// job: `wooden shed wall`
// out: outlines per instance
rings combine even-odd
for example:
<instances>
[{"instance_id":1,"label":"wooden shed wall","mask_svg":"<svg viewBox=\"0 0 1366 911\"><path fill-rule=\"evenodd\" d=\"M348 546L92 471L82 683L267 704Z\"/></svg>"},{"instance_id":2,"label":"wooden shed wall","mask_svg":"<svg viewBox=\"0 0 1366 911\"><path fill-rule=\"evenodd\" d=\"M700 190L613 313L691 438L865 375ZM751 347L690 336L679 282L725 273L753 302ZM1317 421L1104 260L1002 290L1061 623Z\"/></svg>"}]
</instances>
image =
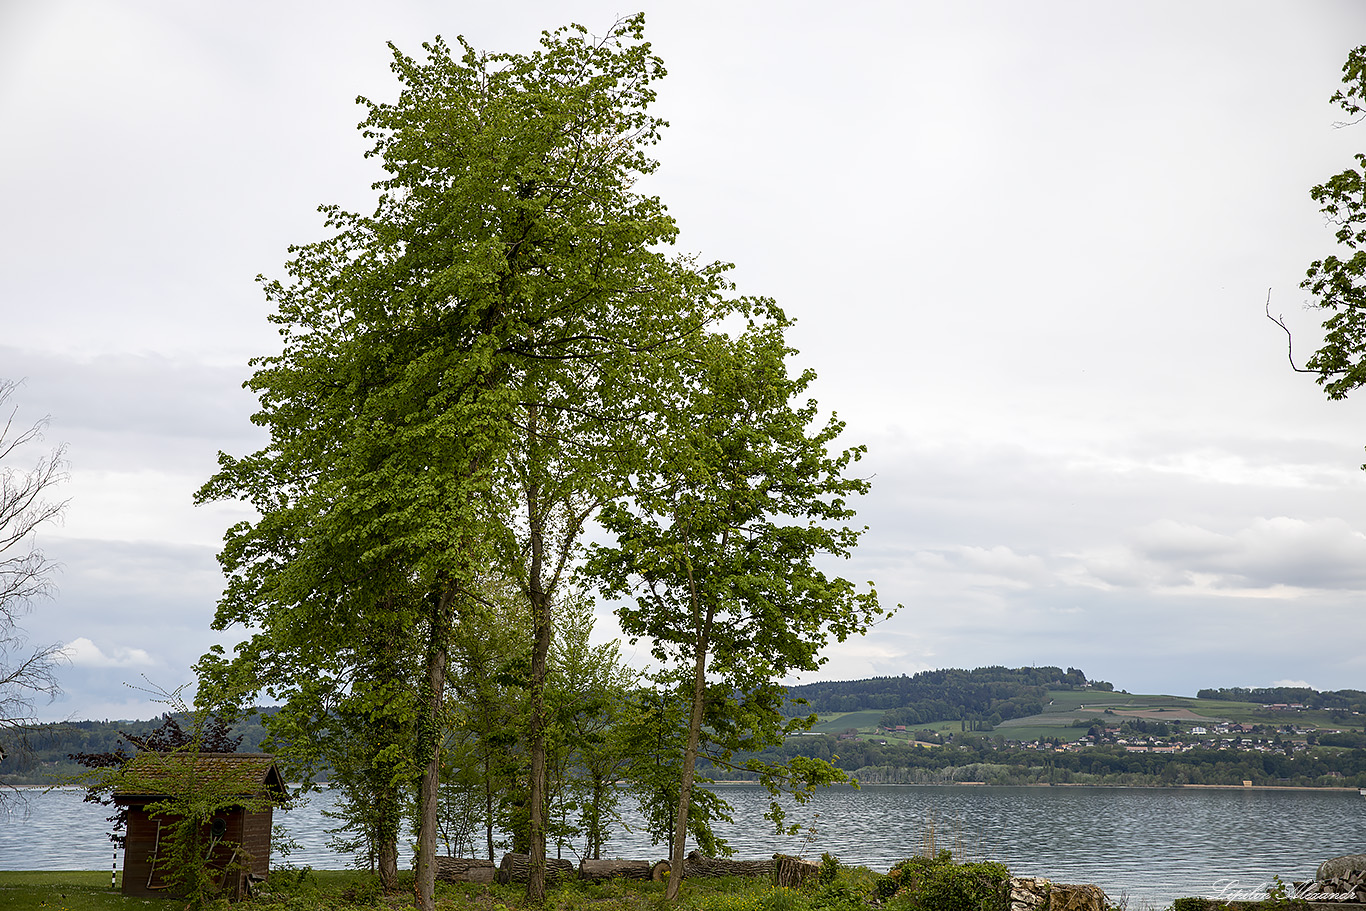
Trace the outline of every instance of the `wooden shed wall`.
<instances>
[{"instance_id":1,"label":"wooden shed wall","mask_svg":"<svg viewBox=\"0 0 1366 911\"><path fill-rule=\"evenodd\" d=\"M165 882L159 877L149 880L152 869L152 861L157 839L158 822L150 817L142 807L130 806L128 810L124 856L122 894L131 896L152 897L164 896Z\"/></svg>"},{"instance_id":2,"label":"wooden shed wall","mask_svg":"<svg viewBox=\"0 0 1366 911\"><path fill-rule=\"evenodd\" d=\"M264 878L269 872L271 840L271 833L273 821L273 813L270 808L262 812L247 812L243 814L243 828L238 842L245 853L250 859L248 869L251 873Z\"/></svg>"},{"instance_id":3,"label":"wooden shed wall","mask_svg":"<svg viewBox=\"0 0 1366 911\"><path fill-rule=\"evenodd\" d=\"M160 821L162 863L152 864L158 838L158 820L149 816L144 807L129 806L124 857L124 876L121 891L124 895L142 897L168 897L168 887L164 866L165 844L169 822L164 816ZM268 875L270 859L270 839L273 817L272 809L250 814L240 807L223 814L227 824L222 844L214 851L212 862L217 867L224 868L232 861L235 849L240 848L239 858L244 869L238 875L239 881L247 872L263 878ZM240 895L240 882L229 884L229 894Z\"/></svg>"}]
</instances>

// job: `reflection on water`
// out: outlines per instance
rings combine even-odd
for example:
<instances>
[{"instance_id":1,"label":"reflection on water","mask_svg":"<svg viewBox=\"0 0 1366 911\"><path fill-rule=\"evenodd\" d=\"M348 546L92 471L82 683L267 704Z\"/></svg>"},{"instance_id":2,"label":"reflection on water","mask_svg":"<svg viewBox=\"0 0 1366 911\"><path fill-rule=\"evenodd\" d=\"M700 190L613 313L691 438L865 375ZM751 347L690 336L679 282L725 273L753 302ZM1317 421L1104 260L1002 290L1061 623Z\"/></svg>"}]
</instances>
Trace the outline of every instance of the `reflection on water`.
<instances>
[{"instance_id":1,"label":"reflection on water","mask_svg":"<svg viewBox=\"0 0 1366 911\"><path fill-rule=\"evenodd\" d=\"M83 802L84 789L66 788L45 792L39 789L24 789L6 792L4 805L0 807L0 870L85 870L112 869L115 853L108 836L110 828L107 818L113 809Z\"/></svg>"},{"instance_id":2,"label":"reflection on water","mask_svg":"<svg viewBox=\"0 0 1366 911\"><path fill-rule=\"evenodd\" d=\"M760 789L742 786L716 786L735 807L735 823L717 826L739 857L764 857L779 851L814 858L827 851L846 862L884 871L898 860L921 851L928 839L964 858L1002 861L1016 874L1045 876L1058 882L1097 883L1116 901L1126 897L1130 908L1165 906L1183 894L1250 899L1277 874L1285 881L1310 878L1322 859L1359 851L1366 842L1366 801L1355 792L1171 789L942 787L868 786L861 790L833 789L817 795L808 806L792 809L789 820L804 827L797 837L777 837L762 816L767 800ZM0 869L108 869L112 859L104 808L81 803L81 791L30 792L26 819L23 807L0 817ZM325 793L276 818L301 848L286 861L321 868L345 868L349 860L328 850L322 808L331 804ZM641 833L639 815L629 813L625 822L633 831L619 833L607 846L612 856L656 859L666 852Z\"/></svg>"}]
</instances>

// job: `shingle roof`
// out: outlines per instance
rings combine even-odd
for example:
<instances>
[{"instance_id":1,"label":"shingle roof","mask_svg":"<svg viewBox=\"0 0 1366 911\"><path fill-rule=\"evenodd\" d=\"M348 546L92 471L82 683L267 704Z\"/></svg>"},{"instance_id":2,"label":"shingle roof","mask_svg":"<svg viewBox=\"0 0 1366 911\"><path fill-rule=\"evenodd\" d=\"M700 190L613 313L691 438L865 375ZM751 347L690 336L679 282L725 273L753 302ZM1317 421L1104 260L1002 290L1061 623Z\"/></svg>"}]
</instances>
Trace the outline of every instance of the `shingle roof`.
<instances>
[{"instance_id":1,"label":"shingle roof","mask_svg":"<svg viewBox=\"0 0 1366 911\"><path fill-rule=\"evenodd\" d=\"M271 753L194 753L190 752L160 753L143 751L137 754L125 769L120 786L116 787L113 796L117 802L128 802L134 798L157 798L166 796L191 775L194 782L222 789L224 793L245 797L270 797L282 800L288 792Z\"/></svg>"}]
</instances>

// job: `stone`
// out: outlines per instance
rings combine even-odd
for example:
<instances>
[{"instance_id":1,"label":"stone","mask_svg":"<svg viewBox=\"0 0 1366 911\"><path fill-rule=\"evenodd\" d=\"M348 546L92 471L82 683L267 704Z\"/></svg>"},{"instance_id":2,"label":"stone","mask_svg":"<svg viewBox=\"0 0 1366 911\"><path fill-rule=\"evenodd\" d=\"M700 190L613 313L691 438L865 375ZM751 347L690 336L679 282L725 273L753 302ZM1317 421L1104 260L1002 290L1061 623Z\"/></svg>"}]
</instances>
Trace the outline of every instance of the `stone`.
<instances>
[{"instance_id":1,"label":"stone","mask_svg":"<svg viewBox=\"0 0 1366 911\"><path fill-rule=\"evenodd\" d=\"M1051 884L1046 879L1038 878L1012 878L1010 882L1010 911L1040 911L1046 907Z\"/></svg>"},{"instance_id":2,"label":"stone","mask_svg":"<svg viewBox=\"0 0 1366 911\"><path fill-rule=\"evenodd\" d=\"M1353 872L1366 871L1366 854L1352 854L1337 857L1324 862L1319 866L1315 879L1320 882L1329 880L1335 877L1345 876Z\"/></svg>"},{"instance_id":3,"label":"stone","mask_svg":"<svg viewBox=\"0 0 1366 911\"><path fill-rule=\"evenodd\" d=\"M1095 885L1075 885L1055 883L1041 877L1017 877L1010 880L1010 911L1106 911L1110 904L1104 891Z\"/></svg>"},{"instance_id":4,"label":"stone","mask_svg":"<svg viewBox=\"0 0 1366 911\"><path fill-rule=\"evenodd\" d=\"M1296 898L1317 903L1366 903L1366 870L1357 870L1308 883L1296 883Z\"/></svg>"}]
</instances>

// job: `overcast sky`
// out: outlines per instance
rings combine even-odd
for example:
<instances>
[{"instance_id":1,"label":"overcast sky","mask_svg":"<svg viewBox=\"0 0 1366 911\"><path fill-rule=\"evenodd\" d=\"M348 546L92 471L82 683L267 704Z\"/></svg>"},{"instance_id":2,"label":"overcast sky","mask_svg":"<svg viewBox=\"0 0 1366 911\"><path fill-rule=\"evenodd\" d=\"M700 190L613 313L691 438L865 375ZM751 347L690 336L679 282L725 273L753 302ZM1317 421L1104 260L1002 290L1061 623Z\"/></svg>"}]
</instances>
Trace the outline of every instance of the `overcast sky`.
<instances>
[{"instance_id":1,"label":"overcast sky","mask_svg":"<svg viewBox=\"0 0 1366 911\"><path fill-rule=\"evenodd\" d=\"M1309 262L1335 248L1308 191L1366 149L1366 124L1339 129L1330 103L1349 48L1366 41L1366 3L1342 2L790 2L647 2L647 35L668 67L657 109L670 122L650 184L681 224L680 249L733 263L741 292L773 296L799 321L791 340L820 377L815 395L848 422L847 442L868 444L864 545L843 570L905 608L865 638L830 649L822 678L841 679L993 664L1074 666L1130 691L1192 694L1201 687L1303 682L1320 689L1366 688L1366 454L1366 399L1329 404L1311 378L1290 371L1283 334L1262 316L1268 289L1307 357L1321 321L1297 286ZM222 583L214 557L226 526L249 514L230 504L194 508L191 494L214 470L218 450L243 455L259 446L245 361L276 346L255 275L281 275L287 246L323 237L319 203L368 210L376 165L364 159L356 97L395 98L386 40L413 54L437 33L488 50L531 50L540 30L578 21L599 35L635 8L602 2L223 3L9 0L0 4L0 376L19 380L20 421L52 415L45 445L68 444L66 520L38 542L61 565L56 592L24 620L34 642L68 644L61 699L35 708L42 719L150 717L158 710L136 686L178 687L207 646L233 638L208 630Z\"/></svg>"}]
</instances>

